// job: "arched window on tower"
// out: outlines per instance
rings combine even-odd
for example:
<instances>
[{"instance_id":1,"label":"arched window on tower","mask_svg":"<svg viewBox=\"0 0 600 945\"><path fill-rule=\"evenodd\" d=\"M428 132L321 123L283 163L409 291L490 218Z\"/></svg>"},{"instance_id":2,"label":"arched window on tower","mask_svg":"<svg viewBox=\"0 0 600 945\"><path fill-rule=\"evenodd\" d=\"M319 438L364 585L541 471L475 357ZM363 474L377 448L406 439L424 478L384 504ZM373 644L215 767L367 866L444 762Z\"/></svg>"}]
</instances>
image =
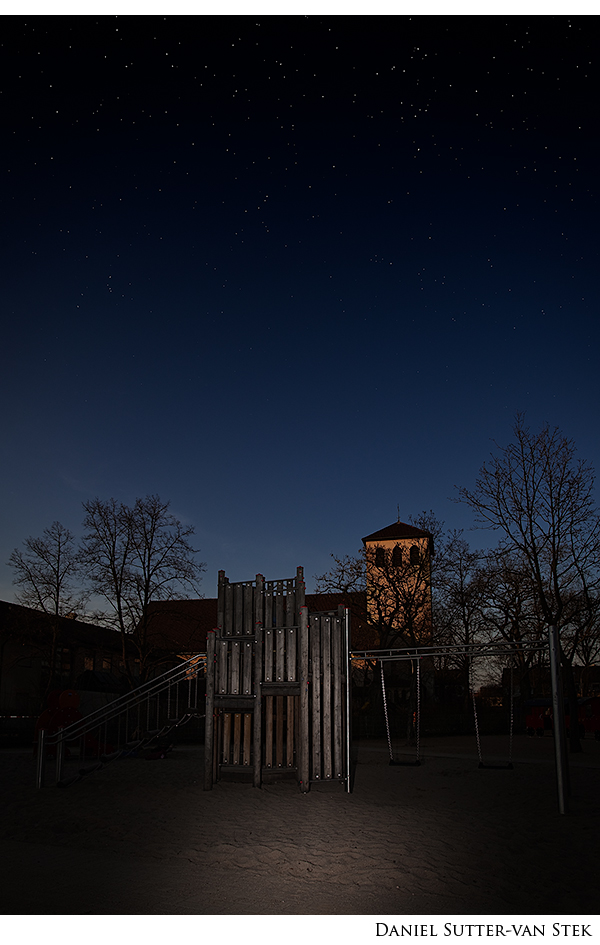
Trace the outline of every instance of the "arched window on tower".
<instances>
[{"instance_id":1,"label":"arched window on tower","mask_svg":"<svg viewBox=\"0 0 600 945\"><path fill-rule=\"evenodd\" d=\"M419 563L420 557L419 549L417 545L412 545L410 551L410 561L411 565L415 565Z\"/></svg>"},{"instance_id":2,"label":"arched window on tower","mask_svg":"<svg viewBox=\"0 0 600 945\"><path fill-rule=\"evenodd\" d=\"M394 548L392 554L392 567L400 567L402 564L402 551L401 546L397 544Z\"/></svg>"},{"instance_id":3,"label":"arched window on tower","mask_svg":"<svg viewBox=\"0 0 600 945\"><path fill-rule=\"evenodd\" d=\"M385 551L383 547L377 546L375 553L375 563L376 567L384 567L385 563Z\"/></svg>"}]
</instances>

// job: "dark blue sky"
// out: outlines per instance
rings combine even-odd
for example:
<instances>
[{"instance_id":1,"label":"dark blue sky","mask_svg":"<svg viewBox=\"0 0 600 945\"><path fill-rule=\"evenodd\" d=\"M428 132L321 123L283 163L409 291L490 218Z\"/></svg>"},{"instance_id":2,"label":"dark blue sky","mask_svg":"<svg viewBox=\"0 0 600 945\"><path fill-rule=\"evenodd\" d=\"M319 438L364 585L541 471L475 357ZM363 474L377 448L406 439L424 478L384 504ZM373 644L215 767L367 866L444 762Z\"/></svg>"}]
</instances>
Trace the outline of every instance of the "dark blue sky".
<instances>
[{"instance_id":1,"label":"dark blue sky","mask_svg":"<svg viewBox=\"0 0 600 945\"><path fill-rule=\"evenodd\" d=\"M303 564L308 580L328 567L330 553L354 553L363 535L427 509L453 527L470 527L470 513L451 502L455 485L470 485L496 441L506 443L517 410L535 427L547 421L574 438L581 454L598 468L598 138L596 17L426 16L25 17L4 17L1 58L3 323L0 597L12 599L9 552L57 518L79 535L83 501L96 496L126 500L154 492L171 501L174 514L197 528L197 544L208 567L202 590L213 597L219 567L233 579L286 577ZM475 547L487 539L467 535Z\"/></svg>"}]
</instances>

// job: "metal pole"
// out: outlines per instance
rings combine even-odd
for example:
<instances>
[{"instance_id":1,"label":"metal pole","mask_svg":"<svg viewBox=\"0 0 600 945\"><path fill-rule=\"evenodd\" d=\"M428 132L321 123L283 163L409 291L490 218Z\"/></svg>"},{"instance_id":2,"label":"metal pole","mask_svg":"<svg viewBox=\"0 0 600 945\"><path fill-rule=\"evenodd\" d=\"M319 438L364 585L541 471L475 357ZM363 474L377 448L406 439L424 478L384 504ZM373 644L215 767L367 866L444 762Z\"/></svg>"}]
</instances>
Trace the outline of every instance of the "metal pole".
<instances>
[{"instance_id":1,"label":"metal pole","mask_svg":"<svg viewBox=\"0 0 600 945\"><path fill-rule=\"evenodd\" d=\"M420 764L420 731L421 709L421 696L420 673L420 659L416 659L416 688L417 692L416 721L416 760L417 764Z\"/></svg>"},{"instance_id":2,"label":"metal pole","mask_svg":"<svg viewBox=\"0 0 600 945\"><path fill-rule=\"evenodd\" d=\"M62 734L62 726L58 731L56 747L56 784L61 780L63 759L64 755L64 744Z\"/></svg>"},{"instance_id":3,"label":"metal pole","mask_svg":"<svg viewBox=\"0 0 600 945\"><path fill-rule=\"evenodd\" d=\"M40 729L38 733L37 765L36 768L36 786L39 790L43 785L44 774L45 746L45 729Z\"/></svg>"},{"instance_id":4,"label":"metal pole","mask_svg":"<svg viewBox=\"0 0 600 945\"><path fill-rule=\"evenodd\" d=\"M558 631L555 625L549 625L549 648L552 690L554 743L559 813L565 815L567 803L567 786L568 780L564 705L560 666L560 655Z\"/></svg>"},{"instance_id":5,"label":"metal pole","mask_svg":"<svg viewBox=\"0 0 600 945\"><path fill-rule=\"evenodd\" d=\"M347 793L351 793L352 788L351 777L351 726L352 722L351 693L352 678L351 673L350 642L350 613L349 608L345 608L344 617L344 643L345 649L344 658L346 669L346 747L346 770L345 787Z\"/></svg>"},{"instance_id":6,"label":"metal pole","mask_svg":"<svg viewBox=\"0 0 600 945\"><path fill-rule=\"evenodd\" d=\"M214 694L215 672L215 631L208 631L207 636L207 672L206 695L205 728L205 745L204 749L205 759L204 790L211 790L213 785L213 755L214 733Z\"/></svg>"}]
</instances>

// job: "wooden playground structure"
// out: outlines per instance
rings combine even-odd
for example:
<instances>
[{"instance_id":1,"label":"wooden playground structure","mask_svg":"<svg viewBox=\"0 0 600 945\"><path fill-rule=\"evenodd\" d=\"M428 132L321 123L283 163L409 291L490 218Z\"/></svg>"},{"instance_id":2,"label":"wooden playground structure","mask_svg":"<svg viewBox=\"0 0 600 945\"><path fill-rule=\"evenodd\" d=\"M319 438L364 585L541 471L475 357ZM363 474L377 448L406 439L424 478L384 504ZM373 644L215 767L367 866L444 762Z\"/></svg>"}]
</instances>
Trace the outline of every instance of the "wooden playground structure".
<instances>
[{"instance_id":1,"label":"wooden playground structure","mask_svg":"<svg viewBox=\"0 0 600 945\"><path fill-rule=\"evenodd\" d=\"M218 576L218 627L208 635L207 652L205 752L205 789L209 791L218 780L225 777L251 781L256 788L269 779L287 776L296 778L302 792L309 791L311 782L338 781L350 792L350 746L349 611L341 607L335 612L308 614L302 568L298 568L295 578L267 582L260 574L254 581L230 583L222 570Z\"/></svg>"}]
</instances>

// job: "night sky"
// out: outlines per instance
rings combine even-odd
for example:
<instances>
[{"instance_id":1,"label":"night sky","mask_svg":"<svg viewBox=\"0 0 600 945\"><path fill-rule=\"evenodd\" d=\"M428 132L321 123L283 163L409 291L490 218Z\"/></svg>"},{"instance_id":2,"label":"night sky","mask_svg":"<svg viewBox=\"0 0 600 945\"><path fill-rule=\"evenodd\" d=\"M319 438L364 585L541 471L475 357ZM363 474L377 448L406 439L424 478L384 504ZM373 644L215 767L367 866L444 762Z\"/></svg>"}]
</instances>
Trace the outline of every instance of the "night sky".
<instances>
[{"instance_id":1,"label":"night sky","mask_svg":"<svg viewBox=\"0 0 600 945\"><path fill-rule=\"evenodd\" d=\"M598 140L596 16L233 16L3 16L0 94L2 201L3 311L0 597L13 600L12 572L5 564L12 549L58 520L80 535L83 500L114 497L129 503L151 492L171 501L173 514L196 527L205 596L214 596L219 567L233 580L289 577L303 564L310 591L313 575L328 569L331 553L356 553L362 536L429 508L450 527L470 529L471 513L451 500L458 485L470 486L494 443L508 443L516 411L524 411L532 429L547 421L575 439L581 455L600 469L598 355ZM493 539L466 534L475 548Z\"/></svg>"}]
</instances>

